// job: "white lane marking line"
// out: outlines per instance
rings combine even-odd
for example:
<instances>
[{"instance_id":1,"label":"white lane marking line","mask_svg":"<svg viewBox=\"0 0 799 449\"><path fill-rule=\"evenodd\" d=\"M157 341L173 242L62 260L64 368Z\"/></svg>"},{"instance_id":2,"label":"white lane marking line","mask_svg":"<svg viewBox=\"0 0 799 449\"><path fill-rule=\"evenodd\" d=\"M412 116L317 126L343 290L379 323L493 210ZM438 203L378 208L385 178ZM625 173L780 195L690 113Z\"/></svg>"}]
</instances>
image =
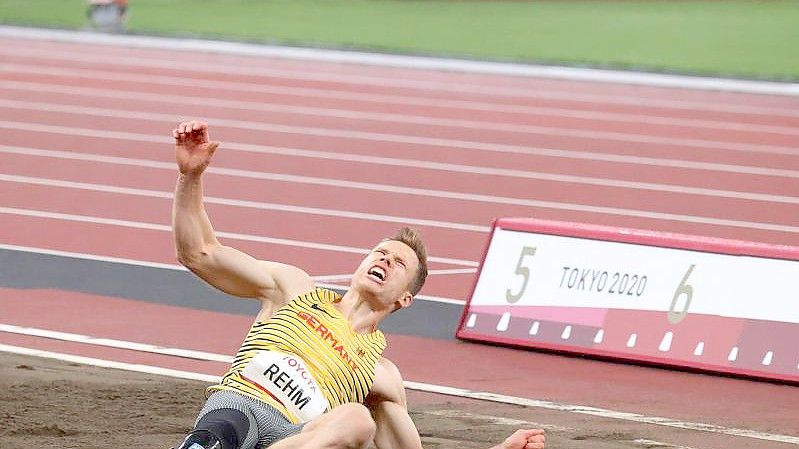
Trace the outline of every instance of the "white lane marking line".
<instances>
[{"instance_id":1,"label":"white lane marking line","mask_svg":"<svg viewBox=\"0 0 799 449\"><path fill-rule=\"evenodd\" d=\"M490 227L470 224L396 216L311 207L274 203L232 199L210 196L205 196L204 200L206 204L216 204L265 210L272 210L324 216L351 218L355 219L396 223L404 225L411 225L435 227L484 233L489 231ZM165 199L172 200L173 192L142 189L52 179L4 174L0 173L0 181L76 189ZM0 145L0 152L10 148Z\"/></svg>"},{"instance_id":2,"label":"white lane marking line","mask_svg":"<svg viewBox=\"0 0 799 449\"><path fill-rule=\"evenodd\" d=\"M180 265L174 264L175 265L161 263L144 261L73 252L6 244L0 244L0 249L14 251L49 255L87 260L104 262L171 270L189 272L186 268ZM436 302L463 306L464 301L456 299L436 296L424 295L418 295L413 299L432 302ZM325 279L318 279L320 276L312 276L318 286L344 292L344 288L340 285L337 285L324 283Z\"/></svg>"},{"instance_id":3,"label":"white lane marking line","mask_svg":"<svg viewBox=\"0 0 799 449\"><path fill-rule=\"evenodd\" d=\"M483 120L475 120L370 111L325 107L303 106L276 103L229 100L210 97L184 96L120 90L115 90L12 81L0 81L0 88L15 90L56 93L116 99L237 109L244 110L315 116L394 123L402 123L432 126L450 127L533 134L538 134L548 131L548 127ZM650 125L675 126L703 129L734 130L739 132L768 133L790 135L799 135L799 127L768 125L728 121L671 117L656 115L608 112L564 108L527 106L527 113L531 115L597 121L624 123L640 123Z\"/></svg>"},{"instance_id":4,"label":"white lane marking line","mask_svg":"<svg viewBox=\"0 0 799 449\"><path fill-rule=\"evenodd\" d=\"M465 268L459 269L434 269L428 270L428 275L431 276L451 275L472 274L477 272L477 268ZM313 276L313 279L319 281L327 281L331 282L342 281L349 281L352 277L351 272L346 274L337 274Z\"/></svg>"},{"instance_id":5,"label":"white lane marking line","mask_svg":"<svg viewBox=\"0 0 799 449\"><path fill-rule=\"evenodd\" d=\"M518 145L418 136L305 126L273 124L258 122L250 122L228 119L205 117L209 122L215 125L282 133L297 134L419 145L426 145L447 148L453 147L463 149L521 154L528 154L537 150ZM799 150L791 147L751 144L738 144L733 142L626 134L617 132L572 130L567 130L570 137L622 140L639 143L651 143L667 145L675 145L746 152L759 152L771 154L799 154ZM40 103L37 108L35 102L24 102L13 100L4 100L3 104L20 108L39 110L43 109L78 114L84 114L122 118L148 120L171 123L176 123L186 118L171 114L160 114L148 112L126 111L48 103ZM624 139L615 139L621 136L628 136ZM550 131L554 128L541 128Z\"/></svg>"},{"instance_id":6,"label":"white lane marking line","mask_svg":"<svg viewBox=\"0 0 799 449\"><path fill-rule=\"evenodd\" d=\"M434 142L435 146L441 146L443 151L454 148L476 151L522 154L536 156L595 161L615 162L639 165L680 168L760 175L799 178L799 171L773 168L756 167L728 164L617 154L602 152L580 151L486 143L446 139L444 142L439 139ZM67 134L71 132L83 136L164 143L164 136L124 132L118 132L18 122L4 122L6 127L15 125L20 129ZM286 152L311 151L302 149L246 144L238 144L234 142L224 144L230 149L255 152L278 151ZM734 151L761 152L779 154L799 155L799 150L787 147L761 146L744 145L740 148L728 148ZM321 128L310 128L324 135L328 130ZM316 152L330 156L341 153L333 152ZM368 155L351 154L351 157L363 157ZM342 137L340 132L332 137Z\"/></svg>"},{"instance_id":7,"label":"white lane marking line","mask_svg":"<svg viewBox=\"0 0 799 449\"><path fill-rule=\"evenodd\" d=\"M571 432L578 431L578 429L568 427L522 420L511 418L489 415L473 413L457 410L446 409L444 410L425 410L419 411L419 413L436 416L454 419L463 419L481 421L493 424L505 425L523 428L536 428L556 432Z\"/></svg>"},{"instance_id":8,"label":"white lane marking line","mask_svg":"<svg viewBox=\"0 0 799 449\"><path fill-rule=\"evenodd\" d=\"M60 213L26 209L0 207L0 214L6 214L80 222L100 224L138 229L172 232L171 226L161 224L81 215ZM327 251L357 254L363 255L368 253L370 249L288 239L275 238L248 234L234 233L222 231L216 231L217 236L229 239L314 249ZM473 267L478 267L477 262L460 259L439 257L427 257L432 262Z\"/></svg>"},{"instance_id":9,"label":"white lane marking line","mask_svg":"<svg viewBox=\"0 0 799 449\"><path fill-rule=\"evenodd\" d=\"M339 282L348 281L352 278L352 274L335 274L331 275L325 275L315 276L314 279L318 281L335 282Z\"/></svg>"},{"instance_id":10,"label":"white lane marking line","mask_svg":"<svg viewBox=\"0 0 799 449\"><path fill-rule=\"evenodd\" d=\"M471 313L468 320L467 325L467 327L472 328L475 326L477 320L477 316L475 313Z\"/></svg>"},{"instance_id":11,"label":"white lane marking line","mask_svg":"<svg viewBox=\"0 0 799 449\"><path fill-rule=\"evenodd\" d=\"M273 154L313 159L351 162L359 164L372 164L403 168L412 168L478 175L492 176L596 186L661 192L665 192L726 198L799 204L799 197L728 190L693 187L680 185L621 180L606 178L572 175L503 168L497 168L389 157L372 156L363 154L341 153L280 147L264 146L232 142L223 144L226 149L262 154ZM69 135L94 136L97 130L70 128ZM48 106L40 105L42 110L50 111L61 109L73 110L72 106L63 108L59 105ZM107 110L109 114L101 113L95 114L104 117L121 112L125 115L127 111ZM142 135L148 141L164 141L160 136ZM254 122L252 124L239 126L246 129L255 129L261 125ZM224 124L224 120L209 119L209 122ZM129 133L123 133L126 138L131 137ZM88 115L99 111L87 111ZM131 117L141 115L134 112ZM6 102L0 99L0 106ZM168 117L162 117L166 122ZM43 125L33 125L38 128Z\"/></svg>"},{"instance_id":12,"label":"white lane marking line","mask_svg":"<svg viewBox=\"0 0 799 449\"><path fill-rule=\"evenodd\" d=\"M229 364L233 362L234 357L201 351L173 348L113 339L99 338L81 334L63 332L4 324L0 323L0 332L39 337L86 344L123 349L174 356L198 360L221 362Z\"/></svg>"},{"instance_id":13,"label":"white lane marking line","mask_svg":"<svg viewBox=\"0 0 799 449\"><path fill-rule=\"evenodd\" d=\"M688 446L679 445L675 445L668 443L661 442L647 439L637 439L632 442L643 446L648 449L664 448L677 449L696 449Z\"/></svg>"},{"instance_id":14,"label":"white lane marking line","mask_svg":"<svg viewBox=\"0 0 799 449\"><path fill-rule=\"evenodd\" d=\"M566 325L568 326L565 326L560 337L564 340L568 340L569 339L571 335L572 327L571 325Z\"/></svg>"},{"instance_id":15,"label":"white lane marking line","mask_svg":"<svg viewBox=\"0 0 799 449\"><path fill-rule=\"evenodd\" d=\"M539 331L540 327L540 322L538 321L534 321L532 324L528 333L530 335L537 335Z\"/></svg>"},{"instance_id":16,"label":"white lane marking line","mask_svg":"<svg viewBox=\"0 0 799 449\"><path fill-rule=\"evenodd\" d=\"M475 61L469 60L381 54L353 51L345 51L273 46L194 39L182 39L141 36L114 35L60 30L49 30L4 26L0 28L0 36L18 39L52 40L107 45L187 51L199 51L252 56L260 56L329 62L361 64L418 69L456 71L460 72L612 83L634 84L638 85L781 95L799 95L799 84L660 74L640 73L626 71ZM79 54L62 50L45 52L48 57L74 58L78 60L161 67L170 66L179 69L217 73L234 73L258 75L263 67L251 69L242 66L193 64L185 68L186 61L174 62L153 60L146 58L114 58L110 55ZM459 84L453 85L442 82L418 82L380 77L348 75L346 81L361 84L388 85L458 91L474 88L473 84ZM283 72L295 79L326 79L339 74L304 72L296 70ZM502 89L510 94L524 95L525 90ZM2 46L6 51L17 50L12 46ZM268 76L280 75L279 71L271 71Z\"/></svg>"},{"instance_id":17,"label":"white lane marking line","mask_svg":"<svg viewBox=\"0 0 799 449\"><path fill-rule=\"evenodd\" d=\"M43 75L167 85L188 88L221 89L245 92L252 92L304 97L336 99L361 102L462 109L489 112L501 112L521 114L529 114L538 109L521 104L513 104L395 94L378 94L355 91L338 90L333 86L323 89L309 87L275 86L259 83L212 80L152 74L142 75L131 73L93 69L56 67L44 65L12 63L0 63L0 71ZM643 97L577 93L566 91L536 89L527 91L526 98L558 100L591 104L607 104L631 106L645 111L652 108L717 112L729 114L761 115L771 117L799 117L799 112L789 108L740 104L702 102ZM41 84L16 81L7 81L20 86ZM481 90L487 86L481 85Z\"/></svg>"},{"instance_id":18,"label":"white lane marking line","mask_svg":"<svg viewBox=\"0 0 799 449\"><path fill-rule=\"evenodd\" d=\"M626 346L629 348L634 348L637 342L637 334L634 333L630 335L627 341Z\"/></svg>"},{"instance_id":19,"label":"white lane marking line","mask_svg":"<svg viewBox=\"0 0 799 449\"><path fill-rule=\"evenodd\" d=\"M162 375L166 376L191 380L195 380L212 383L217 383L221 380L221 376L215 376L191 372L170 369L139 364L133 364L111 361L100 359L53 352L0 344L0 352L5 352L59 360L67 362L107 368L111 368L150 374Z\"/></svg>"},{"instance_id":20,"label":"white lane marking line","mask_svg":"<svg viewBox=\"0 0 799 449\"><path fill-rule=\"evenodd\" d=\"M64 257L95 261L129 265L178 271L189 271L184 267L177 264L169 264L106 256L49 249L7 244L0 244L0 249L6 250Z\"/></svg>"},{"instance_id":21,"label":"white lane marking line","mask_svg":"<svg viewBox=\"0 0 799 449\"><path fill-rule=\"evenodd\" d=\"M450 275L469 274L473 274L477 272L477 268L464 268L460 269L443 269L429 270L427 274L434 275Z\"/></svg>"},{"instance_id":22,"label":"white lane marking line","mask_svg":"<svg viewBox=\"0 0 799 449\"><path fill-rule=\"evenodd\" d=\"M587 205L496 196L404 187L392 185L338 180L334 179L293 175L214 167L210 167L207 172L222 175L283 182L299 183L383 192L393 194L405 194L486 203L490 203L605 214L716 225L794 233L799 232L799 227L793 226L704 217ZM7 152L30 155L144 167L175 171L174 164L170 163L150 160L126 158L85 153L75 153L51 150L27 149L0 146L0 152ZM8 122L0 122L0 127L11 127Z\"/></svg>"},{"instance_id":23,"label":"white lane marking line","mask_svg":"<svg viewBox=\"0 0 799 449\"><path fill-rule=\"evenodd\" d=\"M673 419L578 405L566 404L471 390L454 387L408 381L404 381L405 387L409 389L488 401L554 410L656 425L742 437L787 443L799 445L799 437L795 436L766 433L747 429L732 428L704 423L688 422ZM203 380L215 383L219 381L219 377L155 367L102 360L6 345L0 345L0 351L50 358L98 366L109 367L189 379Z\"/></svg>"},{"instance_id":24,"label":"white lane marking line","mask_svg":"<svg viewBox=\"0 0 799 449\"><path fill-rule=\"evenodd\" d=\"M651 424L688 430L703 431L733 436L782 442L799 445L799 436L773 434L746 429L732 428L710 424L682 421L670 418L653 416L578 405L565 404L548 401L523 398L491 393L480 392L453 387L442 386L406 381L405 384L406 388L415 389L449 395L485 400L495 402L554 410L622 420L640 423Z\"/></svg>"},{"instance_id":25,"label":"white lane marking line","mask_svg":"<svg viewBox=\"0 0 799 449\"><path fill-rule=\"evenodd\" d=\"M762 360L762 365L767 366L771 365L773 357L773 351L768 351L764 356Z\"/></svg>"}]
</instances>

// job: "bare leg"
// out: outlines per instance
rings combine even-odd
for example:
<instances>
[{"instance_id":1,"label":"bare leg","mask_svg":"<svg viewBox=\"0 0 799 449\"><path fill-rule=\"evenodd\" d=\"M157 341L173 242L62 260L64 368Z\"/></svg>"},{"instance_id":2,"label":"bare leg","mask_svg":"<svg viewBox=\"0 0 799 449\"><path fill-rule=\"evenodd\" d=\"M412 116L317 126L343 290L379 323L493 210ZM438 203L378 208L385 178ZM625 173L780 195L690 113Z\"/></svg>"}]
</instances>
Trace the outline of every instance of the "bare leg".
<instances>
[{"instance_id":1,"label":"bare leg","mask_svg":"<svg viewBox=\"0 0 799 449\"><path fill-rule=\"evenodd\" d=\"M268 449L301 449L305 448L312 449L358 449L365 448L374 438L376 427L370 413L367 408L359 404L347 404L339 406L308 423L303 429L301 433L275 443Z\"/></svg>"}]
</instances>

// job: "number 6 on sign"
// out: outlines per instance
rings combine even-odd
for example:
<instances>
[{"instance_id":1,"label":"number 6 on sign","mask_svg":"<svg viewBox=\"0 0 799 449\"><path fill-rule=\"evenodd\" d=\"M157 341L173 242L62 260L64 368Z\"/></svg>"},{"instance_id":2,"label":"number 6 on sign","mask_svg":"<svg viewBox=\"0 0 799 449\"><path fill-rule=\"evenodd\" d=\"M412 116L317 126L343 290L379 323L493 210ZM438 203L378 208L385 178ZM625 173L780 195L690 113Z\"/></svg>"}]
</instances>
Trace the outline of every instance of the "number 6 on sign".
<instances>
[{"instance_id":1,"label":"number 6 on sign","mask_svg":"<svg viewBox=\"0 0 799 449\"><path fill-rule=\"evenodd\" d=\"M693 287L686 283L696 264L691 264L675 292L667 315L668 321L672 324L678 324L686 317L693 295ZM685 302L681 312L675 311L678 299L681 296L685 296Z\"/></svg>"},{"instance_id":2,"label":"number 6 on sign","mask_svg":"<svg viewBox=\"0 0 799 449\"><path fill-rule=\"evenodd\" d=\"M510 289L506 289L506 299L508 303L514 303L520 300L524 293L528 284L530 276L530 269L526 266L523 265L525 256L535 256L536 248L534 247L523 246L517 264L515 274L523 277L523 282L517 294L513 294Z\"/></svg>"}]
</instances>

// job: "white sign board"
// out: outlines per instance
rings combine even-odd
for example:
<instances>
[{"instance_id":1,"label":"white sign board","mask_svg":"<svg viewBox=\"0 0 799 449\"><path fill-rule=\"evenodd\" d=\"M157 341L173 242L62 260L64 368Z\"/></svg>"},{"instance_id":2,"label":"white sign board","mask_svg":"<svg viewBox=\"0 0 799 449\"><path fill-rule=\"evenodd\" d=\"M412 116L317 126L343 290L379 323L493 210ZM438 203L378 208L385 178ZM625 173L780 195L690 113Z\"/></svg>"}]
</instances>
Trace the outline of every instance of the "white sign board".
<instances>
[{"instance_id":1,"label":"white sign board","mask_svg":"<svg viewBox=\"0 0 799 449\"><path fill-rule=\"evenodd\" d=\"M697 368L799 382L799 248L761 245L751 243L523 219L501 219L496 222L458 333L459 338L479 340Z\"/></svg>"}]
</instances>

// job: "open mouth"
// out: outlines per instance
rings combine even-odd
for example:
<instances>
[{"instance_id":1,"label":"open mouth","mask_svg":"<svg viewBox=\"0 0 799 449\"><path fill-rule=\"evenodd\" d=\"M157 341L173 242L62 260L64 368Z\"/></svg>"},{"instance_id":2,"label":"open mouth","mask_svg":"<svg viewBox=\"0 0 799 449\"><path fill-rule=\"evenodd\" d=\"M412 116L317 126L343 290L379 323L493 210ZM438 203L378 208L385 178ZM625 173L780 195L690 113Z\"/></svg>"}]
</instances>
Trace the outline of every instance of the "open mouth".
<instances>
[{"instance_id":1,"label":"open mouth","mask_svg":"<svg viewBox=\"0 0 799 449\"><path fill-rule=\"evenodd\" d=\"M376 278L380 282L384 282L386 278L386 274L385 270L381 267L377 266L372 266L374 267L370 268L367 274L371 277Z\"/></svg>"}]
</instances>

